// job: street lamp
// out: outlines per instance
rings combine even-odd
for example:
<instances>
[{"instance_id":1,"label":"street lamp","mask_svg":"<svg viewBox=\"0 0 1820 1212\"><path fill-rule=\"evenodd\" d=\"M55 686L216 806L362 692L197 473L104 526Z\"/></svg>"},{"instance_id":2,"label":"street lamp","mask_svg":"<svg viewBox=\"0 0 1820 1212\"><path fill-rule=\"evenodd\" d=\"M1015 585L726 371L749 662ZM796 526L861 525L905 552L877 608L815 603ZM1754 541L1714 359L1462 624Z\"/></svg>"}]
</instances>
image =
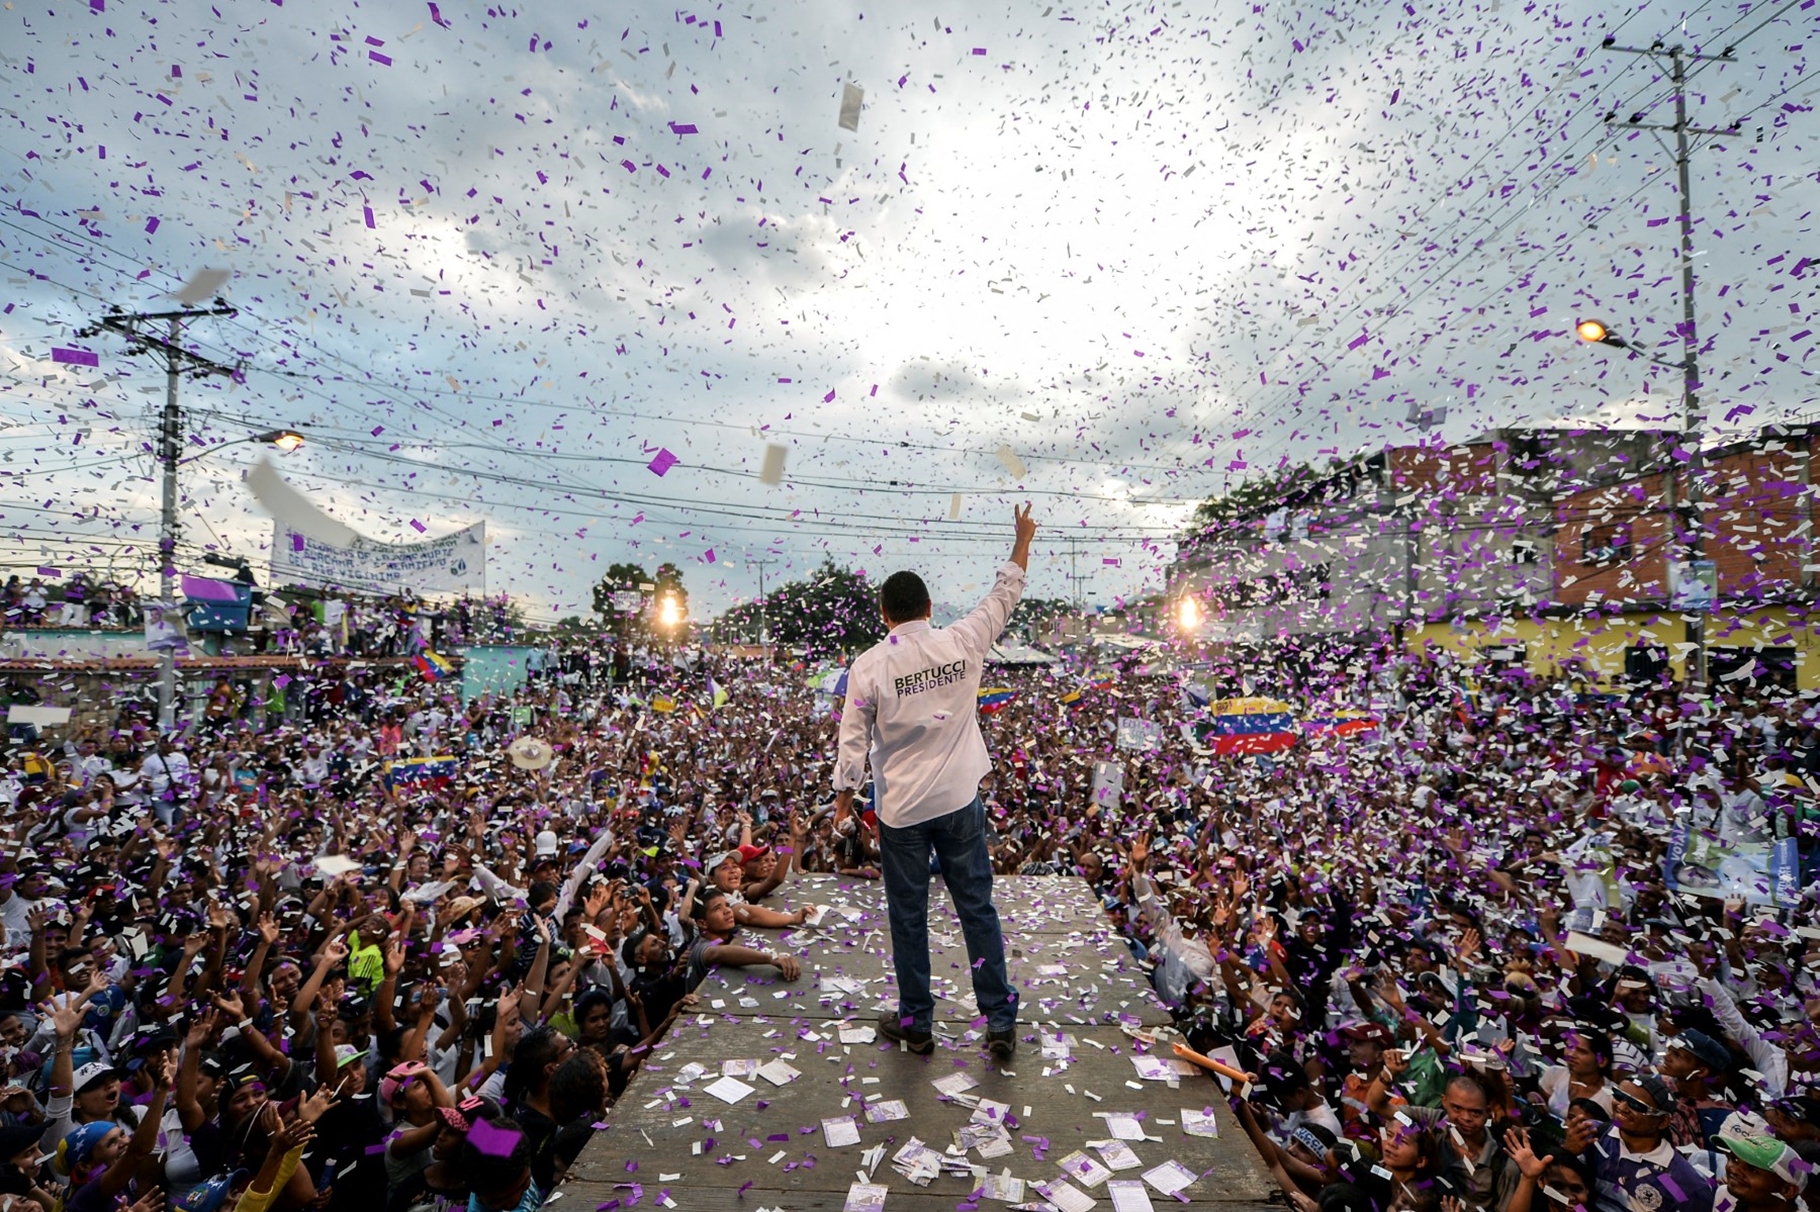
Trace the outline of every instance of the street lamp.
<instances>
[{"instance_id":1,"label":"street lamp","mask_svg":"<svg viewBox=\"0 0 1820 1212\"><path fill-rule=\"evenodd\" d=\"M1582 342L1590 344L1601 344L1623 349L1630 353L1660 365L1687 373L1691 367L1691 361L1687 359L1671 361L1634 346L1624 337L1612 332L1604 322L1596 319L1583 319L1576 324L1576 334Z\"/></svg>"},{"instance_id":2,"label":"street lamp","mask_svg":"<svg viewBox=\"0 0 1820 1212\"><path fill-rule=\"evenodd\" d=\"M1583 343L1607 345L1681 373L1683 381L1683 452L1671 450L1668 466L1663 470L1669 512L1686 514L1681 536L1689 575L1702 550L1702 522L1700 507L1702 466L1700 424L1696 413L1699 378L1696 351L1691 338L1692 310L1689 302L1682 360L1670 360L1634 346L1624 337L1612 332L1602 320L1588 318L1577 321L1575 333ZM1706 654L1704 620L1700 613L1707 603L1693 603L1686 625L1687 642L1692 645L1689 681L1695 685L1706 684ZM1687 483L1682 510L1677 510L1673 500L1674 488L1673 462L1679 457L1685 457ZM1671 585L1664 589L1672 608L1674 600ZM1691 282L1686 289L1691 300Z\"/></svg>"},{"instance_id":3,"label":"street lamp","mask_svg":"<svg viewBox=\"0 0 1820 1212\"><path fill-rule=\"evenodd\" d=\"M225 440L207 447L180 460L179 464L187 464L201 459L226 447L241 444L267 444L284 454L293 453L306 444L306 437L294 429L275 429L239 438Z\"/></svg>"},{"instance_id":4,"label":"street lamp","mask_svg":"<svg viewBox=\"0 0 1820 1212\"><path fill-rule=\"evenodd\" d=\"M1202 622L1202 612L1199 602L1192 596L1184 596L1179 600L1176 613L1178 628L1184 632L1192 633L1198 630Z\"/></svg>"}]
</instances>

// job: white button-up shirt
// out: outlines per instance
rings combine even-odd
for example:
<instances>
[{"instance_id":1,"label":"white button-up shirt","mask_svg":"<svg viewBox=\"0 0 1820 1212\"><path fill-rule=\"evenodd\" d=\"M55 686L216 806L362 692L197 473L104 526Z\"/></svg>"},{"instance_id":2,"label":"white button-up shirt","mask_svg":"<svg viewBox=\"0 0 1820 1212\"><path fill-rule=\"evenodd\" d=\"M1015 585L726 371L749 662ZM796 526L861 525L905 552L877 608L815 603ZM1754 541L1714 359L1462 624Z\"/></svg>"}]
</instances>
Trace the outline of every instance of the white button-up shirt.
<instances>
[{"instance_id":1,"label":"white button-up shirt","mask_svg":"<svg viewBox=\"0 0 1820 1212\"><path fill-rule=\"evenodd\" d=\"M976 719L984 657L1003 629L1025 586L1025 571L1010 561L999 569L993 589L971 613L950 627L934 630L926 619L900 624L882 641L858 657L850 667L834 780L836 790L861 788L869 755L874 781L874 807L882 823L900 829L961 810L976 797L980 780L990 771L990 760Z\"/></svg>"}]
</instances>

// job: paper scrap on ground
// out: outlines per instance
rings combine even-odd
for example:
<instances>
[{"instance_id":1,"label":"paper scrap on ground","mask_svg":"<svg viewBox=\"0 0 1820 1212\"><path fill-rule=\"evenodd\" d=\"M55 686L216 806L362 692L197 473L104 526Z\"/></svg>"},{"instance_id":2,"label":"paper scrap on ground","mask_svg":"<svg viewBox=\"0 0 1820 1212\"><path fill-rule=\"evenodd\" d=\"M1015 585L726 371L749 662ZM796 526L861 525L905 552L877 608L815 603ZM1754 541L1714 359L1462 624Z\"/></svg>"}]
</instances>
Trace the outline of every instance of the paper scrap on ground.
<instances>
[{"instance_id":1,"label":"paper scrap on ground","mask_svg":"<svg viewBox=\"0 0 1820 1212\"><path fill-rule=\"evenodd\" d=\"M775 1086L785 1085L801 1076L801 1072L780 1058L775 1058L754 1070L755 1075L768 1081Z\"/></svg>"},{"instance_id":2,"label":"paper scrap on ground","mask_svg":"<svg viewBox=\"0 0 1820 1212\"><path fill-rule=\"evenodd\" d=\"M1068 1177L1090 1188L1099 1186L1111 1177L1112 1171L1107 1167L1084 1152L1076 1151L1059 1160L1057 1164Z\"/></svg>"},{"instance_id":3,"label":"paper scrap on ground","mask_svg":"<svg viewBox=\"0 0 1820 1212\"><path fill-rule=\"evenodd\" d=\"M1142 1141L1146 1136L1142 1124L1134 1113L1111 1113L1105 1117L1107 1127L1115 1139L1126 1141Z\"/></svg>"},{"instance_id":4,"label":"paper scrap on ground","mask_svg":"<svg viewBox=\"0 0 1820 1212\"><path fill-rule=\"evenodd\" d=\"M1056 1179L1049 1182L1034 1184L1034 1189L1061 1212L1088 1212L1098 1204L1095 1199L1063 1179Z\"/></svg>"},{"instance_id":5,"label":"paper scrap on ground","mask_svg":"<svg viewBox=\"0 0 1820 1212\"><path fill-rule=\"evenodd\" d=\"M1218 1123L1212 1110L1194 1110L1184 1108L1181 1114L1181 1126L1184 1133L1191 1136L1211 1138L1218 1138Z\"/></svg>"},{"instance_id":6,"label":"paper scrap on ground","mask_svg":"<svg viewBox=\"0 0 1820 1212\"><path fill-rule=\"evenodd\" d=\"M1196 1176L1178 1161L1172 1159L1144 1173L1143 1179L1163 1195L1172 1195L1187 1188L1194 1183Z\"/></svg>"},{"instance_id":7,"label":"paper scrap on ground","mask_svg":"<svg viewBox=\"0 0 1820 1212\"><path fill-rule=\"evenodd\" d=\"M1006 1172L998 1175L989 1174L984 1178L983 1191L985 1197L994 1200L1013 1203L1021 1201L1024 1196L1024 1182Z\"/></svg>"},{"instance_id":8,"label":"paper scrap on ground","mask_svg":"<svg viewBox=\"0 0 1820 1212\"><path fill-rule=\"evenodd\" d=\"M1115 1180L1108 1184L1108 1193L1112 1201L1114 1212L1154 1212L1154 1207L1142 1182L1135 1180Z\"/></svg>"},{"instance_id":9,"label":"paper scrap on ground","mask_svg":"<svg viewBox=\"0 0 1820 1212\"><path fill-rule=\"evenodd\" d=\"M1116 1172L1140 1167L1143 1163L1124 1141L1113 1139L1098 1141L1087 1141L1088 1147L1094 1149L1109 1168Z\"/></svg>"},{"instance_id":10,"label":"paper scrap on ground","mask_svg":"<svg viewBox=\"0 0 1820 1212\"><path fill-rule=\"evenodd\" d=\"M957 1072L935 1080L931 1083L940 1093L951 1096L960 1094L972 1088L978 1084L974 1078L964 1072Z\"/></svg>"},{"instance_id":11,"label":"paper scrap on ground","mask_svg":"<svg viewBox=\"0 0 1820 1212\"><path fill-rule=\"evenodd\" d=\"M843 1207L843 1212L883 1212L888 1189L885 1185L854 1182L851 1186Z\"/></svg>"},{"instance_id":12,"label":"paper scrap on ground","mask_svg":"<svg viewBox=\"0 0 1820 1212\"><path fill-rule=\"evenodd\" d=\"M868 1122L875 1124L910 1118L907 1105L903 1100L893 1099L885 1099L866 1107L866 1115Z\"/></svg>"},{"instance_id":13,"label":"paper scrap on ground","mask_svg":"<svg viewBox=\"0 0 1820 1212\"><path fill-rule=\"evenodd\" d=\"M724 1077L705 1087L704 1091L729 1104L734 1104L753 1093L755 1088L736 1078Z\"/></svg>"},{"instance_id":14,"label":"paper scrap on ground","mask_svg":"<svg viewBox=\"0 0 1820 1212\"><path fill-rule=\"evenodd\" d=\"M852 1115L831 1118L823 1118L821 1125L827 1146L833 1148L860 1144L860 1136L858 1124Z\"/></svg>"}]
</instances>

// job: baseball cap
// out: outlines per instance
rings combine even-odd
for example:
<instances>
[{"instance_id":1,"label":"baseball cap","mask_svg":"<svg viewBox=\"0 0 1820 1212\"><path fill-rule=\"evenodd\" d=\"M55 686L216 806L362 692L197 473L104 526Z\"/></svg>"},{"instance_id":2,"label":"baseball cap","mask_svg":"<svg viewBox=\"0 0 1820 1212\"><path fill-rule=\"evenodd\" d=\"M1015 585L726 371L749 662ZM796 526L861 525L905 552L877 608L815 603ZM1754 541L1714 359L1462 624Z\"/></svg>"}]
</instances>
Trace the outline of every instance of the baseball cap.
<instances>
[{"instance_id":1,"label":"baseball cap","mask_svg":"<svg viewBox=\"0 0 1820 1212\"><path fill-rule=\"evenodd\" d=\"M380 1099L389 1105L406 1084L410 1080L427 1069L421 1062L407 1062L394 1066L380 1082Z\"/></svg>"},{"instance_id":2,"label":"baseball cap","mask_svg":"<svg viewBox=\"0 0 1820 1212\"><path fill-rule=\"evenodd\" d=\"M553 831L545 829L537 834L534 841L534 857L553 857L558 854L559 848L557 835Z\"/></svg>"},{"instance_id":3,"label":"baseball cap","mask_svg":"<svg viewBox=\"0 0 1820 1212\"><path fill-rule=\"evenodd\" d=\"M1704 1032L1691 1028L1682 1031L1667 1041L1668 1048L1680 1048L1693 1054L1698 1061L1716 1074L1723 1075L1732 1068L1732 1056L1726 1046Z\"/></svg>"},{"instance_id":4,"label":"baseball cap","mask_svg":"<svg viewBox=\"0 0 1820 1212\"><path fill-rule=\"evenodd\" d=\"M365 1051L348 1044L341 1044L334 1047L337 1069L342 1068L353 1062L361 1059L366 1055Z\"/></svg>"},{"instance_id":5,"label":"baseball cap","mask_svg":"<svg viewBox=\"0 0 1820 1212\"><path fill-rule=\"evenodd\" d=\"M742 865L749 863L769 852L770 848L768 845L760 845L746 844L737 848L737 855Z\"/></svg>"},{"instance_id":6,"label":"baseball cap","mask_svg":"<svg viewBox=\"0 0 1820 1212\"><path fill-rule=\"evenodd\" d=\"M1772 1106L1782 1114L1794 1121L1811 1127L1820 1127L1820 1099L1810 1095L1793 1095L1775 1101Z\"/></svg>"},{"instance_id":7,"label":"baseball cap","mask_svg":"<svg viewBox=\"0 0 1820 1212\"><path fill-rule=\"evenodd\" d=\"M1341 1028L1340 1034L1349 1042L1372 1042L1387 1043L1391 1041L1392 1037L1388 1029L1381 1024L1374 1021L1362 1021Z\"/></svg>"},{"instance_id":8,"label":"baseball cap","mask_svg":"<svg viewBox=\"0 0 1820 1212\"><path fill-rule=\"evenodd\" d=\"M9 1159L31 1147L35 1153L39 1152L39 1143L43 1135L43 1126L40 1124L0 1125L0 1159Z\"/></svg>"},{"instance_id":9,"label":"baseball cap","mask_svg":"<svg viewBox=\"0 0 1820 1212\"><path fill-rule=\"evenodd\" d=\"M712 855L704 865L704 871L710 874L729 860L740 860L740 854L739 850L725 850Z\"/></svg>"},{"instance_id":10,"label":"baseball cap","mask_svg":"<svg viewBox=\"0 0 1820 1212\"><path fill-rule=\"evenodd\" d=\"M215 1177L203 1183L197 1184L173 1198L170 1204L171 1212L217 1212L225 1203L234 1185L246 1177L246 1170L236 1170Z\"/></svg>"},{"instance_id":11,"label":"baseball cap","mask_svg":"<svg viewBox=\"0 0 1820 1212\"><path fill-rule=\"evenodd\" d=\"M1773 1174L1801 1190L1805 1189L1812 1167L1785 1143L1767 1134L1759 1135L1751 1130L1755 1127L1747 1121L1739 1125L1740 1116L1734 1115L1728 1119L1714 1140L1715 1145L1745 1164Z\"/></svg>"},{"instance_id":12,"label":"baseball cap","mask_svg":"<svg viewBox=\"0 0 1820 1212\"><path fill-rule=\"evenodd\" d=\"M112 1065L99 1061L92 1061L83 1065L74 1072L72 1087L74 1092L78 1094L84 1093L109 1080L117 1079L119 1075Z\"/></svg>"}]
</instances>

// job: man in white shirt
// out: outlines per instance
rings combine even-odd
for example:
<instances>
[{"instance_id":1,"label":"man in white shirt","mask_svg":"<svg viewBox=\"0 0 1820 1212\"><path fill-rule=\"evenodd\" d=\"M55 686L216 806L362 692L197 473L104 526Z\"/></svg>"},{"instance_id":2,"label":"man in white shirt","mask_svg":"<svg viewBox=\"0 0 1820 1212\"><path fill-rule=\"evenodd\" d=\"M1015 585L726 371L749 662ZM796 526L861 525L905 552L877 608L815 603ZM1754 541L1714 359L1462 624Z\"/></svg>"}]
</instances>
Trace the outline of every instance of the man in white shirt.
<instances>
[{"instance_id":1,"label":"man in white shirt","mask_svg":"<svg viewBox=\"0 0 1820 1212\"><path fill-rule=\"evenodd\" d=\"M889 636L852 662L834 775L836 830L852 830L854 790L862 786L870 762L899 996L898 1012L880 1016L882 1036L926 1056L934 1047L927 922L930 851L937 857L966 940L978 1010L988 1021L987 1050L1001 1064L1015 1055L1017 1000L1008 978L1000 921L992 899L992 863L979 784L992 767L976 715L984 657L1000 634L1023 591L1034 524L1028 505L1015 512L1016 542L985 600L952 628L931 628L932 600L920 577L908 571L893 574L881 587L878 601Z\"/></svg>"},{"instance_id":2,"label":"man in white shirt","mask_svg":"<svg viewBox=\"0 0 1820 1212\"><path fill-rule=\"evenodd\" d=\"M189 795L192 770L188 757L175 747L174 738L167 734L159 738L156 751L145 758L141 765L140 773L146 784L148 794L159 823L168 826L181 824L181 813Z\"/></svg>"}]
</instances>

